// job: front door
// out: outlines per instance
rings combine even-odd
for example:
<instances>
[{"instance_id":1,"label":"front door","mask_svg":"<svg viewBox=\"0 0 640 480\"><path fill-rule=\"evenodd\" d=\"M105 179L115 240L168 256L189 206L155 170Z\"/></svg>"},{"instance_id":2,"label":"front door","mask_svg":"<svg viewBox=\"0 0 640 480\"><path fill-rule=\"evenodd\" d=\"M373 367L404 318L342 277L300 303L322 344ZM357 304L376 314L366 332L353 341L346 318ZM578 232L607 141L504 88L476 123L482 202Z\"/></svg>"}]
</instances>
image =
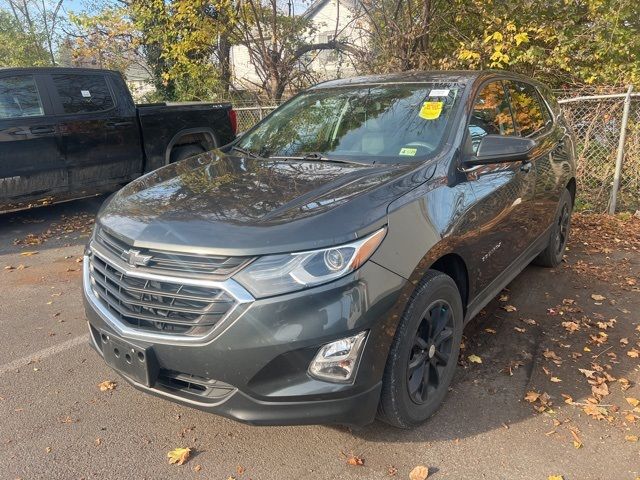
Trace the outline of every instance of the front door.
<instances>
[{"instance_id":1,"label":"front door","mask_svg":"<svg viewBox=\"0 0 640 480\"><path fill-rule=\"evenodd\" d=\"M50 105L40 75L24 74L0 74L0 197L1 209L11 208L11 204L64 191L67 187L67 175L57 127L51 115Z\"/></svg>"},{"instance_id":2,"label":"front door","mask_svg":"<svg viewBox=\"0 0 640 480\"><path fill-rule=\"evenodd\" d=\"M519 162L510 162L473 167L465 172L476 200L472 214L478 227L474 235L476 241L470 242L475 246L472 263L478 292L485 288L521 256L530 244L533 233L531 211L531 207L534 196L536 174L534 169ZM467 155L476 153L482 138L487 135L517 135L506 89L503 81L497 80L482 86L475 99L469 123L465 145Z\"/></svg>"}]
</instances>

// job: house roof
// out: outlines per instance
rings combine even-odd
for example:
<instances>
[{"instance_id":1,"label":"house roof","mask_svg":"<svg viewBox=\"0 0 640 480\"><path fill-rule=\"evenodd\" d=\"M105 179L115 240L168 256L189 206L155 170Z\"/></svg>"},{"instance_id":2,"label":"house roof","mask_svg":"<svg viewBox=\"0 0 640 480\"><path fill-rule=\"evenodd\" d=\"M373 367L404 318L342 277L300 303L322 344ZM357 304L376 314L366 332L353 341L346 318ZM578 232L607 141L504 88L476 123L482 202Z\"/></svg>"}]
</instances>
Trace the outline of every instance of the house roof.
<instances>
[{"instance_id":1,"label":"house roof","mask_svg":"<svg viewBox=\"0 0 640 480\"><path fill-rule=\"evenodd\" d=\"M305 11L302 15L303 17L310 18L314 16L319 12L321 8L325 6L330 0L315 0ZM353 11L358 10L358 0L338 0L341 6L343 6Z\"/></svg>"}]
</instances>

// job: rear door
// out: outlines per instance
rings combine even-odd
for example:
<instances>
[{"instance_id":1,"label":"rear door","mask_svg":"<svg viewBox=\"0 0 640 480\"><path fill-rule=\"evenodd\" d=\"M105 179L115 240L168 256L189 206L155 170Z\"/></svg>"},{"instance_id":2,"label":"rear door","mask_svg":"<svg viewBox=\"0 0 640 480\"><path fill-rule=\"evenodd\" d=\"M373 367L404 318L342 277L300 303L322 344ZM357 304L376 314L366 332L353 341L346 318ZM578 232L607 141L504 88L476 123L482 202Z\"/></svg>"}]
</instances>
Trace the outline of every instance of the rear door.
<instances>
[{"instance_id":1,"label":"rear door","mask_svg":"<svg viewBox=\"0 0 640 480\"><path fill-rule=\"evenodd\" d=\"M135 108L127 97L124 101L116 95L113 83L105 72L92 72L51 74L50 79L54 107L58 114L58 119L69 178L70 189L77 191L92 187L124 183L135 177L141 170L142 156Z\"/></svg>"},{"instance_id":2,"label":"rear door","mask_svg":"<svg viewBox=\"0 0 640 480\"><path fill-rule=\"evenodd\" d=\"M523 137L535 139L538 143L536 158L531 161L536 172L536 181L534 198L531 205L533 218L530 241L533 241L545 233L553 221L559 200L558 191L558 183L562 176L562 162L554 162L554 153L560 153L563 134L556 129L551 115L545 103L534 86L525 82L517 81L507 81L510 99L516 122L516 128L519 135Z\"/></svg>"},{"instance_id":3,"label":"rear door","mask_svg":"<svg viewBox=\"0 0 640 480\"><path fill-rule=\"evenodd\" d=\"M44 87L43 76L30 74L0 73L0 202L7 203L26 200L32 197L45 196L66 190L67 180L66 170L56 123L52 115L51 106Z\"/></svg>"},{"instance_id":4,"label":"rear door","mask_svg":"<svg viewBox=\"0 0 640 480\"><path fill-rule=\"evenodd\" d=\"M465 172L476 197L476 203L471 214L479 228L475 235L477 240L473 262L478 291L482 290L486 287L510 266L528 248L532 232L531 205L534 197L535 181L535 170L523 168L521 161L473 167ZM517 136L517 133L504 82L500 80L494 80L481 87L474 101L468 127L466 143L467 155L476 153L482 138L487 135Z\"/></svg>"}]
</instances>

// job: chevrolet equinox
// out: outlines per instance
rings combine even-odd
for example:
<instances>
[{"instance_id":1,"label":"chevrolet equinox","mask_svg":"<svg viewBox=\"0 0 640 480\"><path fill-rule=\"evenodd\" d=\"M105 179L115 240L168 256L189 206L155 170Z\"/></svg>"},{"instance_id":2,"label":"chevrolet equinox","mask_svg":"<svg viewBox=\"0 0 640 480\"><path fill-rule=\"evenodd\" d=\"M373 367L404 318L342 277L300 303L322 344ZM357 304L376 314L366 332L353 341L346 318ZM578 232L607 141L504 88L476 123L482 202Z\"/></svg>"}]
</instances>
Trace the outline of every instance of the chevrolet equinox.
<instances>
[{"instance_id":1,"label":"chevrolet equinox","mask_svg":"<svg viewBox=\"0 0 640 480\"><path fill-rule=\"evenodd\" d=\"M229 145L163 167L130 183L104 202L84 258L84 295L92 344L108 364L141 391L252 424L338 423L360 426L379 418L397 427L412 428L429 418L443 401L455 371L464 325L532 261L547 267L557 266L563 258L576 190L574 144L560 108L547 87L528 78L507 72L423 72L354 78L324 82L295 96Z\"/></svg>"}]
</instances>

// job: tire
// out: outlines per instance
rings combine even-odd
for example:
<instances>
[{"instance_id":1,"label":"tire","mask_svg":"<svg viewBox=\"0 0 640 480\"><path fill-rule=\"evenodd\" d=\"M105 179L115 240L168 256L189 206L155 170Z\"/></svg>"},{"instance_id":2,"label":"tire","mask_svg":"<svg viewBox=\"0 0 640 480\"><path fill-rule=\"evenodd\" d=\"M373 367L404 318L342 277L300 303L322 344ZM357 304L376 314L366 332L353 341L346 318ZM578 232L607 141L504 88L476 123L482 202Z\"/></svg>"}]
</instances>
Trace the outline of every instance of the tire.
<instances>
[{"instance_id":1,"label":"tire","mask_svg":"<svg viewBox=\"0 0 640 480\"><path fill-rule=\"evenodd\" d=\"M202 153L206 150L202 146L193 144L194 145L189 145L179 146L172 149L170 156L170 163L174 163Z\"/></svg>"},{"instance_id":2,"label":"tire","mask_svg":"<svg viewBox=\"0 0 640 480\"><path fill-rule=\"evenodd\" d=\"M452 278L441 272L429 270L412 295L398 326L389 354L384 373L379 412L379 418L392 426L408 429L418 426L434 414L444 400L456 368L463 328L463 308L460 294ZM433 324L438 325L435 331L430 330Z\"/></svg>"},{"instance_id":3,"label":"tire","mask_svg":"<svg viewBox=\"0 0 640 480\"><path fill-rule=\"evenodd\" d=\"M571 220L571 214L573 206L572 196L569 190L565 189L562 194L554 220L550 235L549 243L534 261L535 265L552 268L557 266L561 263L568 239Z\"/></svg>"}]
</instances>

